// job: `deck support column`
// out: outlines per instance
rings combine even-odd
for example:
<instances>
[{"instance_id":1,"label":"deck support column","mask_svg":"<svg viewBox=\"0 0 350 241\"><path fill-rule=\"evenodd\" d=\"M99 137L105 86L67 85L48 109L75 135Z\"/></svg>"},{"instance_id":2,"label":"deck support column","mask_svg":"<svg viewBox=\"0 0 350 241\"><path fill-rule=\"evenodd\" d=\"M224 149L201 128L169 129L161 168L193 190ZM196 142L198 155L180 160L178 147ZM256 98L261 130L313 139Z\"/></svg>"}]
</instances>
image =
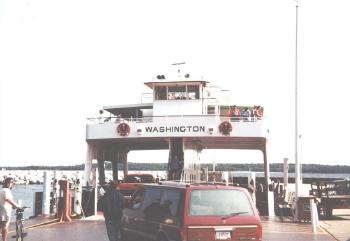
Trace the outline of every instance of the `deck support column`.
<instances>
[{"instance_id":1,"label":"deck support column","mask_svg":"<svg viewBox=\"0 0 350 241\"><path fill-rule=\"evenodd\" d=\"M99 178L98 177L99 185L104 185L105 183L105 176L104 163L106 155L106 149L101 148L98 152L97 163Z\"/></svg>"},{"instance_id":2,"label":"deck support column","mask_svg":"<svg viewBox=\"0 0 350 241\"><path fill-rule=\"evenodd\" d=\"M125 153L125 158L123 160L123 164L124 178L127 174L128 176L128 164L127 157L128 153Z\"/></svg>"},{"instance_id":3,"label":"deck support column","mask_svg":"<svg viewBox=\"0 0 350 241\"><path fill-rule=\"evenodd\" d=\"M123 168L124 176L125 178L127 174L128 176L128 154L129 150L125 149L124 149L119 152L119 159L123 164Z\"/></svg>"},{"instance_id":4,"label":"deck support column","mask_svg":"<svg viewBox=\"0 0 350 241\"><path fill-rule=\"evenodd\" d=\"M266 197L267 203L268 216L275 216L274 207L274 190L269 191L269 185L271 184L270 175L270 171L269 162L267 156L267 139L265 143L261 150L263 152L264 162L265 181L266 191L267 199Z\"/></svg>"},{"instance_id":5,"label":"deck support column","mask_svg":"<svg viewBox=\"0 0 350 241\"><path fill-rule=\"evenodd\" d=\"M168 172L167 179L170 180L180 180L182 171L184 166L184 142L183 138L170 138L169 143L169 147L168 168Z\"/></svg>"},{"instance_id":6,"label":"deck support column","mask_svg":"<svg viewBox=\"0 0 350 241\"><path fill-rule=\"evenodd\" d=\"M92 184L90 176L91 176L92 166L92 160L95 159L96 159L96 149L92 144L88 143L87 144L87 148L86 161L84 169L84 174L83 179L82 186L88 186Z\"/></svg>"},{"instance_id":7,"label":"deck support column","mask_svg":"<svg viewBox=\"0 0 350 241\"><path fill-rule=\"evenodd\" d=\"M118 161L119 153L117 149L114 149L111 156L112 171L113 181L118 181Z\"/></svg>"}]
</instances>

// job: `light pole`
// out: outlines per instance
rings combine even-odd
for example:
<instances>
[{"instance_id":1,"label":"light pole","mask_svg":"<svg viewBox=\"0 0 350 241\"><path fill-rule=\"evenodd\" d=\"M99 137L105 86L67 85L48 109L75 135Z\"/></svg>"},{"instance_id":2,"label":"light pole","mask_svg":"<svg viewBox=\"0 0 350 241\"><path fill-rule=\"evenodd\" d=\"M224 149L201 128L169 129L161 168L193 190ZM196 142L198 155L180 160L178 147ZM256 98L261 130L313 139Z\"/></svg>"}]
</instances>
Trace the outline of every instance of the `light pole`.
<instances>
[{"instance_id":1,"label":"light pole","mask_svg":"<svg viewBox=\"0 0 350 241\"><path fill-rule=\"evenodd\" d=\"M299 158L299 153L298 151L299 147L298 143L299 139L299 132L298 99L298 29L299 25L298 20L299 2L300 1L296 0L295 21L295 131L294 135L295 141L295 195L296 195L294 207L295 207L295 215L294 219L297 220L299 216L298 203L298 202L301 192L302 179L301 174L301 166Z\"/></svg>"}]
</instances>

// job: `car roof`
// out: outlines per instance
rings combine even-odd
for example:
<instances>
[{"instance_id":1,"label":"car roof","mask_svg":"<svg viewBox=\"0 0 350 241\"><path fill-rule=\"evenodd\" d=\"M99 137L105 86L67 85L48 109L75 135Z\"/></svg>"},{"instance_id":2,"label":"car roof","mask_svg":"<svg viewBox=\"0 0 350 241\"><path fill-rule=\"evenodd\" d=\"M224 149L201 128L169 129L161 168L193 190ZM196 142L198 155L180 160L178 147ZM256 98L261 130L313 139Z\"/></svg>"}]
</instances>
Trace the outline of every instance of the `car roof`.
<instances>
[{"instance_id":1,"label":"car roof","mask_svg":"<svg viewBox=\"0 0 350 241\"><path fill-rule=\"evenodd\" d=\"M238 190L246 190L245 188L229 185L231 186L228 186L223 183L204 182L192 183L181 182L165 181L161 181L161 182L154 184L147 184L143 185L146 187L149 186L160 187L164 187L180 189L196 189L196 190L200 189L207 190L220 189L225 190L223 189Z\"/></svg>"},{"instance_id":2,"label":"car roof","mask_svg":"<svg viewBox=\"0 0 350 241\"><path fill-rule=\"evenodd\" d=\"M131 174L127 174L126 176L152 176L153 178L153 175L152 174L144 173L135 173Z\"/></svg>"}]
</instances>

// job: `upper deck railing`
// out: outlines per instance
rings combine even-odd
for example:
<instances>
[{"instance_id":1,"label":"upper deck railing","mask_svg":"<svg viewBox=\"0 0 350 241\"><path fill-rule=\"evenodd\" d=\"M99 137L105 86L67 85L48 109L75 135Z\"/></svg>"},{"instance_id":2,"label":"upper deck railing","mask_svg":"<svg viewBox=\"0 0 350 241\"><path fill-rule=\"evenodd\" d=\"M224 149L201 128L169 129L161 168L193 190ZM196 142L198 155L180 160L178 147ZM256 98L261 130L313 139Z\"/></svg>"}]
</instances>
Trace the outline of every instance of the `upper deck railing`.
<instances>
[{"instance_id":1,"label":"upper deck railing","mask_svg":"<svg viewBox=\"0 0 350 241\"><path fill-rule=\"evenodd\" d=\"M266 117L259 117L261 118L253 117L229 117L225 115L217 115L211 114L213 115L178 115L156 116L147 116L140 118L125 118L117 117L113 116L107 117L100 116L100 117L87 118L88 122L88 124L102 124L112 122L116 123L131 122L141 123L158 122L167 121L171 120L174 121L180 119L184 120L189 118L202 119L203 117L203 120L208 119L223 120L233 122L261 122Z\"/></svg>"}]
</instances>

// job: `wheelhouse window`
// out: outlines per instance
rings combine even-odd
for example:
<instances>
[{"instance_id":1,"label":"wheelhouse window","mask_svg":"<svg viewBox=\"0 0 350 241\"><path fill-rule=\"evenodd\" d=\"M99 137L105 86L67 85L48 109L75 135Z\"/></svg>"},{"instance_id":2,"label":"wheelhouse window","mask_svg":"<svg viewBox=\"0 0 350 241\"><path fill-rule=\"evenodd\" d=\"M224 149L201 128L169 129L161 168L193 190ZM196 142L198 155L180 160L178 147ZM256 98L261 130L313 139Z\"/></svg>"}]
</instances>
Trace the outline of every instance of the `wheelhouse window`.
<instances>
[{"instance_id":1,"label":"wheelhouse window","mask_svg":"<svg viewBox=\"0 0 350 241\"><path fill-rule=\"evenodd\" d=\"M197 85L189 85L187 86L188 98L191 99L199 99L199 86Z\"/></svg>"},{"instance_id":2,"label":"wheelhouse window","mask_svg":"<svg viewBox=\"0 0 350 241\"><path fill-rule=\"evenodd\" d=\"M192 100L199 99L200 95L200 86L198 85L190 85L182 84L184 85L180 85L160 86L155 86L154 91L154 99L157 100Z\"/></svg>"},{"instance_id":3,"label":"wheelhouse window","mask_svg":"<svg viewBox=\"0 0 350 241\"><path fill-rule=\"evenodd\" d=\"M168 89L168 99L170 100L174 100L187 99L186 87L185 85L183 86L169 86Z\"/></svg>"},{"instance_id":4,"label":"wheelhouse window","mask_svg":"<svg viewBox=\"0 0 350 241\"><path fill-rule=\"evenodd\" d=\"M165 86L156 86L155 89L155 99L158 100L166 100L167 98L167 87Z\"/></svg>"}]
</instances>

